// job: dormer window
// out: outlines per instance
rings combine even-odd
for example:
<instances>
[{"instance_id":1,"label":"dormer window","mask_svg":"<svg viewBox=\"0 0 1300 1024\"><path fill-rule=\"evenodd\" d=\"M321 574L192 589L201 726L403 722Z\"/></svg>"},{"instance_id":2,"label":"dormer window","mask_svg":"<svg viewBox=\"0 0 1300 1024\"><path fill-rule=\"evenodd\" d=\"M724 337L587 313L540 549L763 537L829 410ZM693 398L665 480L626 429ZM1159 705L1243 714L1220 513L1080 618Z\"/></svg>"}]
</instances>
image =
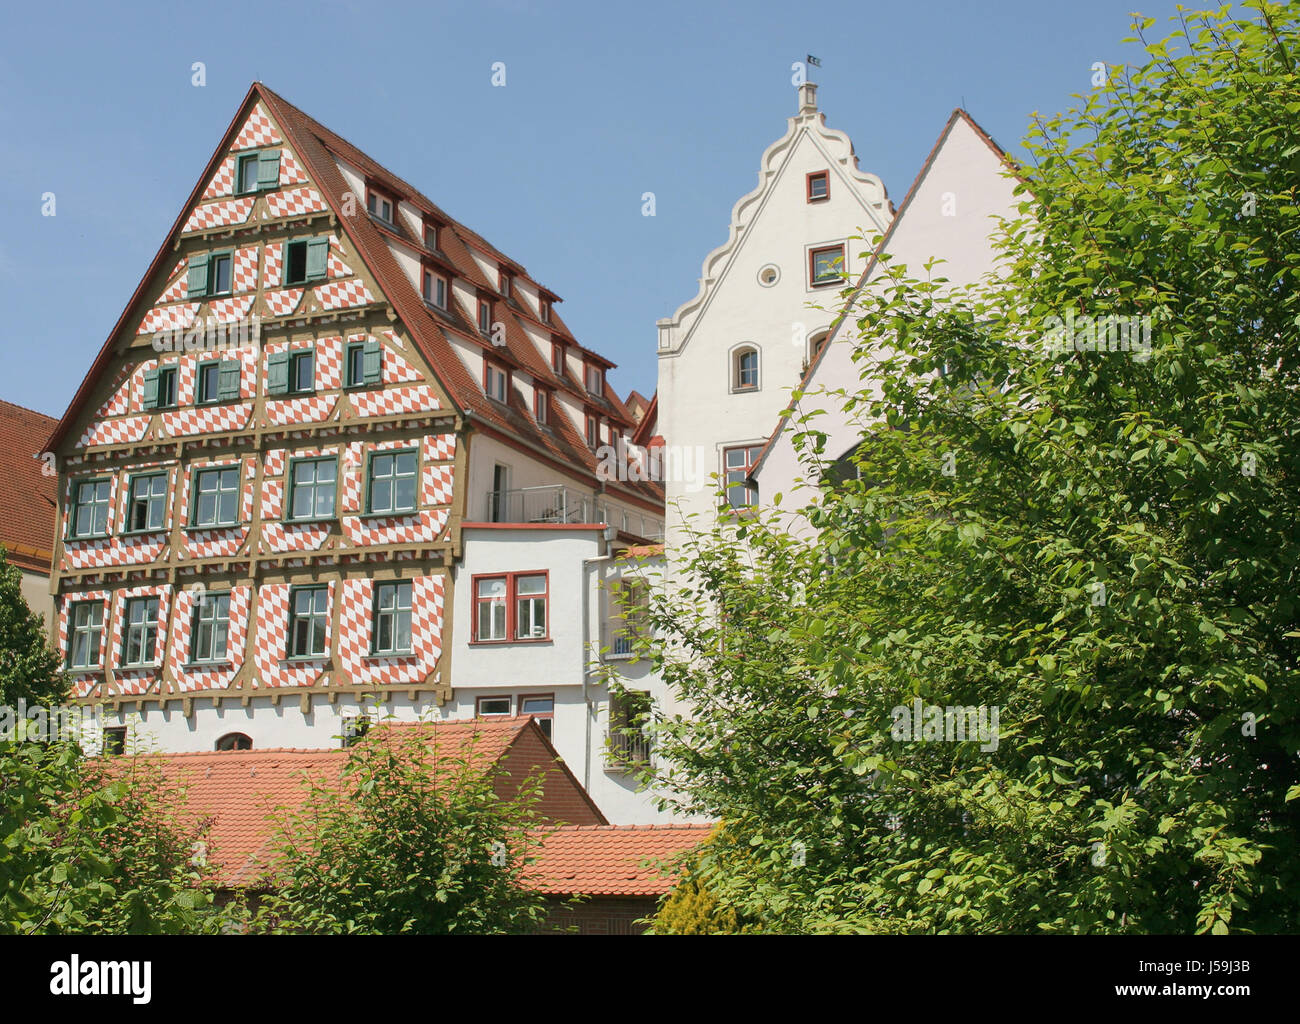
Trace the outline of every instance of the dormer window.
<instances>
[{"instance_id":1,"label":"dormer window","mask_svg":"<svg viewBox=\"0 0 1300 1024\"><path fill-rule=\"evenodd\" d=\"M504 404L506 400L508 377L506 371L490 362L485 362L485 391L488 397Z\"/></svg>"},{"instance_id":2,"label":"dormer window","mask_svg":"<svg viewBox=\"0 0 1300 1024\"><path fill-rule=\"evenodd\" d=\"M512 276L504 270L499 271L499 290L502 296L507 299L511 298L512 292Z\"/></svg>"},{"instance_id":3,"label":"dormer window","mask_svg":"<svg viewBox=\"0 0 1300 1024\"><path fill-rule=\"evenodd\" d=\"M550 402L549 393L543 389L535 387L534 394L534 414L536 422L540 425L547 424L549 416L549 406Z\"/></svg>"},{"instance_id":4,"label":"dormer window","mask_svg":"<svg viewBox=\"0 0 1300 1024\"><path fill-rule=\"evenodd\" d=\"M807 201L811 203L825 200L829 198L829 171L822 171L812 172L807 175Z\"/></svg>"},{"instance_id":5,"label":"dormer window","mask_svg":"<svg viewBox=\"0 0 1300 1024\"><path fill-rule=\"evenodd\" d=\"M478 304L478 325L480 332L486 335L490 333L491 327L491 305L489 301L483 299L479 299Z\"/></svg>"},{"instance_id":6,"label":"dormer window","mask_svg":"<svg viewBox=\"0 0 1300 1024\"><path fill-rule=\"evenodd\" d=\"M425 301L441 309L447 309L447 284L445 278L427 269L423 269L422 292Z\"/></svg>"},{"instance_id":7,"label":"dormer window","mask_svg":"<svg viewBox=\"0 0 1300 1024\"><path fill-rule=\"evenodd\" d=\"M566 356L564 343L557 340L553 339L552 344L552 369L557 375L564 376L565 364Z\"/></svg>"},{"instance_id":8,"label":"dormer window","mask_svg":"<svg viewBox=\"0 0 1300 1024\"><path fill-rule=\"evenodd\" d=\"M429 221L425 221L423 227L423 239L425 247L432 251L437 251L438 247L438 229L437 225Z\"/></svg>"},{"instance_id":9,"label":"dormer window","mask_svg":"<svg viewBox=\"0 0 1300 1024\"><path fill-rule=\"evenodd\" d=\"M587 391L594 396L603 396L604 392L604 372L602 368L594 365L588 364L585 369L585 382Z\"/></svg>"},{"instance_id":10,"label":"dormer window","mask_svg":"<svg viewBox=\"0 0 1300 1024\"><path fill-rule=\"evenodd\" d=\"M551 320L551 300L541 295L539 298L539 317L542 323L549 324Z\"/></svg>"},{"instance_id":11,"label":"dormer window","mask_svg":"<svg viewBox=\"0 0 1300 1024\"><path fill-rule=\"evenodd\" d=\"M388 224L394 224L394 204L391 199L371 189L368 191L367 204L369 213Z\"/></svg>"},{"instance_id":12,"label":"dormer window","mask_svg":"<svg viewBox=\"0 0 1300 1024\"><path fill-rule=\"evenodd\" d=\"M589 413L586 416L586 440L589 447L593 449L597 448L600 443L599 419L596 415Z\"/></svg>"}]
</instances>

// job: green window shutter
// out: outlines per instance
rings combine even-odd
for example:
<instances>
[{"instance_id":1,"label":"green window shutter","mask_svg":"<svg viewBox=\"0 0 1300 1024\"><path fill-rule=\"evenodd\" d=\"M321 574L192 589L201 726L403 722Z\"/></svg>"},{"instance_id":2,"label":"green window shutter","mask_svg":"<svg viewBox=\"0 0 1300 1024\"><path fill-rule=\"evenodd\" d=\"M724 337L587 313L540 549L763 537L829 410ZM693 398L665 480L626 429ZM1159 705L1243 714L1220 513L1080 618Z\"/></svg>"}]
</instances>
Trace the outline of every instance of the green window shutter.
<instances>
[{"instance_id":1,"label":"green window shutter","mask_svg":"<svg viewBox=\"0 0 1300 1024\"><path fill-rule=\"evenodd\" d=\"M307 243L306 266L306 272L308 280L326 277L329 242L328 237L310 239Z\"/></svg>"},{"instance_id":2,"label":"green window shutter","mask_svg":"<svg viewBox=\"0 0 1300 1024\"><path fill-rule=\"evenodd\" d=\"M363 357L363 382L367 384L373 384L381 382L382 376L382 344L376 339L367 339L364 344Z\"/></svg>"},{"instance_id":3,"label":"green window shutter","mask_svg":"<svg viewBox=\"0 0 1300 1024\"><path fill-rule=\"evenodd\" d=\"M277 149L263 151L258 154L258 189L269 189L277 187L279 182L279 172L281 151Z\"/></svg>"},{"instance_id":4,"label":"green window shutter","mask_svg":"<svg viewBox=\"0 0 1300 1024\"><path fill-rule=\"evenodd\" d=\"M268 391L272 394L282 394L288 392L289 363L289 351L272 352L268 356Z\"/></svg>"},{"instance_id":5,"label":"green window shutter","mask_svg":"<svg viewBox=\"0 0 1300 1024\"><path fill-rule=\"evenodd\" d=\"M144 409L152 409L157 407L158 401L158 384L159 372L157 368L146 370L144 377Z\"/></svg>"},{"instance_id":6,"label":"green window shutter","mask_svg":"<svg viewBox=\"0 0 1300 1024\"><path fill-rule=\"evenodd\" d=\"M189 262L187 288L187 298L201 297L207 294L208 288L209 260L207 255L191 258Z\"/></svg>"},{"instance_id":7,"label":"green window shutter","mask_svg":"<svg viewBox=\"0 0 1300 1024\"><path fill-rule=\"evenodd\" d=\"M240 396L240 378L241 364L239 360L222 360L219 369L218 400L222 401L237 400Z\"/></svg>"}]
</instances>

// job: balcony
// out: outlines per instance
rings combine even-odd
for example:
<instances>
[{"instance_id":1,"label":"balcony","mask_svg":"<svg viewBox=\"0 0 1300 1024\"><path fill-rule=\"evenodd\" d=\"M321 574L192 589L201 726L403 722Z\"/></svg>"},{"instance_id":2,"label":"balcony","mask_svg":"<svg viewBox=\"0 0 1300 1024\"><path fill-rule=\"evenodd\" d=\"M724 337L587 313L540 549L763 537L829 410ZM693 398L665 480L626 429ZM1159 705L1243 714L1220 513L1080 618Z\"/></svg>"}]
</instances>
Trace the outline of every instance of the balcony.
<instances>
[{"instance_id":1,"label":"balcony","mask_svg":"<svg viewBox=\"0 0 1300 1024\"><path fill-rule=\"evenodd\" d=\"M642 732L634 731L612 730L607 733L608 748L606 755L607 769L631 769L651 766L651 742L649 737Z\"/></svg>"},{"instance_id":2,"label":"balcony","mask_svg":"<svg viewBox=\"0 0 1300 1024\"><path fill-rule=\"evenodd\" d=\"M663 540L663 519L623 509L577 490L561 485L545 485L510 490L486 492L484 503L484 520L490 522L530 524L600 524L612 526L621 532L649 541Z\"/></svg>"}]
</instances>

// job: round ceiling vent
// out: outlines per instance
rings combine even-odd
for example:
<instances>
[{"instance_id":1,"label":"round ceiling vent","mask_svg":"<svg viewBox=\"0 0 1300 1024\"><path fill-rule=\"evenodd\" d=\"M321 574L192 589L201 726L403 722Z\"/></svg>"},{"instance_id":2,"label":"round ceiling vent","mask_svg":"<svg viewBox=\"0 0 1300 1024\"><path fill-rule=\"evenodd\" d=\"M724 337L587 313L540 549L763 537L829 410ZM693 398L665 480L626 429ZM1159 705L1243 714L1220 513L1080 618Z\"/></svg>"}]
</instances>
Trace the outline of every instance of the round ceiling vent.
<instances>
[{"instance_id":1,"label":"round ceiling vent","mask_svg":"<svg viewBox=\"0 0 1300 1024\"><path fill-rule=\"evenodd\" d=\"M774 264L768 264L760 268L757 276L759 284L765 287L770 287L774 285L779 281L780 275L780 269Z\"/></svg>"}]
</instances>

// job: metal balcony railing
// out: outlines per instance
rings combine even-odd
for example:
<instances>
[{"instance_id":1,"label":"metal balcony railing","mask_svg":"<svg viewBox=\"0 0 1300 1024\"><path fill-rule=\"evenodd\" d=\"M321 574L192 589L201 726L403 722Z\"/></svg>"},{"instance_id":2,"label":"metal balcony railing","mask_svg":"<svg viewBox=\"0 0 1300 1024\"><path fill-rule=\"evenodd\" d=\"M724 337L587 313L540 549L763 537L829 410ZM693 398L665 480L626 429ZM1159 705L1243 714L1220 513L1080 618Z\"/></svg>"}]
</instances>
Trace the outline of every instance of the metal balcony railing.
<instances>
[{"instance_id":1,"label":"metal balcony railing","mask_svg":"<svg viewBox=\"0 0 1300 1024\"><path fill-rule=\"evenodd\" d=\"M632 767L649 765L651 757L651 743L648 736L638 731L613 730L607 733L608 749L608 762L611 766Z\"/></svg>"},{"instance_id":2,"label":"metal balcony railing","mask_svg":"<svg viewBox=\"0 0 1300 1024\"><path fill-rule=\"evenodd\" d=\"M485 495L484 514L485 521L508 523L607 524L627 534L647 540L659 541L663 538L663 520L620 508L563 485L545 485L501 491L491 490Z\"/></svg>"}]
</instances>

